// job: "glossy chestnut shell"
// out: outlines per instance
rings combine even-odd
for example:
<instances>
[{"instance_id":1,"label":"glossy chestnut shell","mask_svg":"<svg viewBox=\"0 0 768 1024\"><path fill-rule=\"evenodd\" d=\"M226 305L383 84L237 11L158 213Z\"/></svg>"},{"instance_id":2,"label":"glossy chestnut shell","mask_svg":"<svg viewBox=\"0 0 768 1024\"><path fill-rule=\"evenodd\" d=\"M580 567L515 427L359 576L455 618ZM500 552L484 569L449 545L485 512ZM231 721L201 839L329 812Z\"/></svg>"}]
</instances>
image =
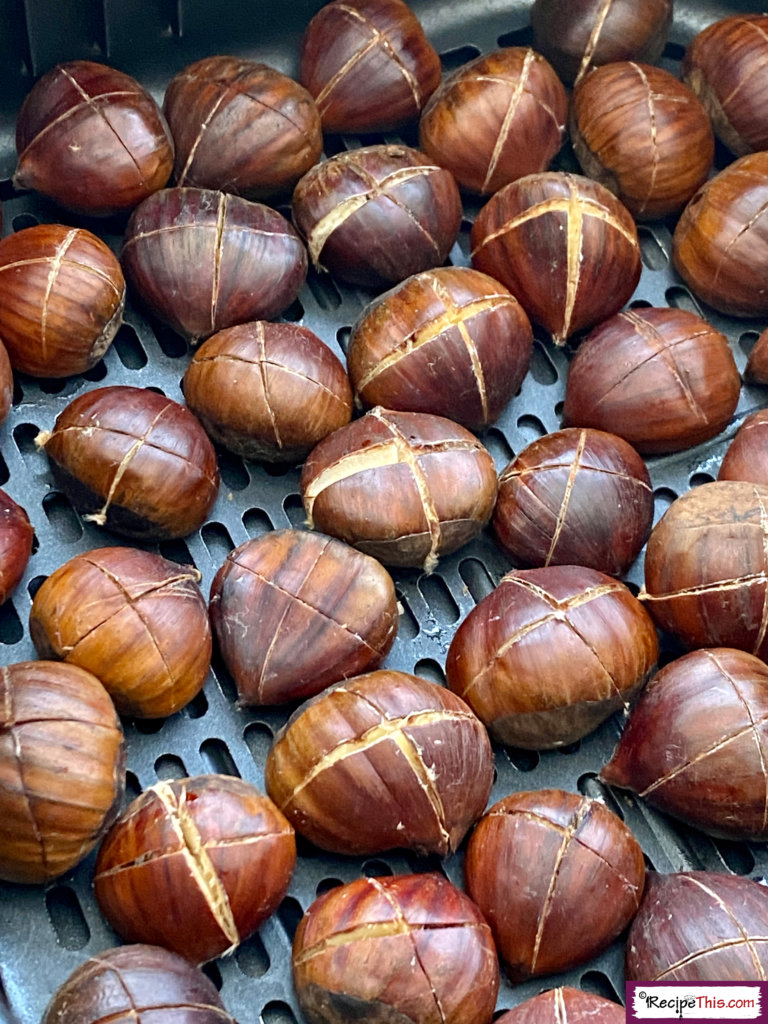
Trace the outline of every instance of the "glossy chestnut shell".
<instances>
[{"instance_id":1,"label":"glossy chestnut shell","mask_svg":"<svg viewBox=\"0 0 768 1024\"><path fill-rule=\"evenodd\" d=\"M5 421L10 411L12 405L14 389L14 383L13 372L5 345L0 340L0 425Z\"/></svg>"},{"instance_id":2,"label":"glossy chestnut shell","mask_svg":"<svg viewBox=\"0 0 768 1024\"><path fill-rule=\"evenodd\" d=\"M727 448L720 465L717 480L739 480L768 485L768 410L760 409L745 418Z\"/></svg>"},{"instance_id":3,"label":"glossy chestnut shell","mask_svg":"<svg viewBox=\"0 0 768 1024\"><path fill-rule=\"evenodd\" d=\"M496 1019L496 1024L561 1024L566 1021L570 1024L623 1024L626 1020L626 1012L622 1005L595 994L568 986L561 986L528 998Z\"/></svg>"},{"instance_id":4,"label":"glossy chestnut shell","mask_svg":"<svg viewBox=\"0 0 768 1024\"><path fill-rule=\"evenodd\" d=\"M0 606L8 599L22 578L30 558L34 541L34 530L26 510L5 491L0 488Z\"/></svg>"},{"instance_id":5,"label":"glossy chestnut shell","mask_svg":"<svg viewBox=\"0 0 768 1024\"><path fill-rule=\"evenodd\" d=\"M768 383L768 328L765 328L759 335L749 354L744 373L745 379L759 383Z\"/></svg>"}]
</instances>

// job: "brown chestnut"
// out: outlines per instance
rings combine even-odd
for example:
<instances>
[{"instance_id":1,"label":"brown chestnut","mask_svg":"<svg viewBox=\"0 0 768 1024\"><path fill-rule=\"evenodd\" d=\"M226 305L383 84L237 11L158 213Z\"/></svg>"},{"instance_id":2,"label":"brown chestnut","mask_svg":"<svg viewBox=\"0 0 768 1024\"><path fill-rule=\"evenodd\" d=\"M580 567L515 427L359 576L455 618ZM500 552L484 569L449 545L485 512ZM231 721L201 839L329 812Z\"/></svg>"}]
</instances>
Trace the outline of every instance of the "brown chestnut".
<instances>
[{"instance_id":1,"label":"brown chestnut","mask_svg":"<svg viewBox=\"0 0 768 1024\"><path fill-rule=\"evenodd\" d=\"M52 431L39 434L35 442L47 454L56 483L86 519L128 537L139 539L184 537L201 526L217 498L219 475L215 451L198 420L184 406L150 389L115 385L89 391L73 399L57 417Z\"/></svg>"},{"instance_id":2,"label":"brown chestnut","mask_svg":"<svg viewBox=\"0 0 768 1024\"><path fill-rule=\"evenodd\" d=\"M628 827L601 802L559 789L517 792L495 803L481 818L470 836L464 866L467 891L490 925L500 957L513 984L535 976L562 971L585 962L607 947L624 929L637 911L644 885L645 867L642 849Z\"/></svg>"},{"instance_id":3,"label":"brown chestnut","mask_svg":"<svg viewBox=\"0 0 768 1024\"><path fill-rule=\"evenodd\" d=\"M500 473L498 495L492 521L497 540L515 565L538 566L573 564L586 566L611 575L622 575L637 557L650 532L653 519L653 492L648 468L633 447L618 436L600 430L568 428L548 434L530 443Z\"/></svg>"},{"instance_id":4,"label":"brown chestnut","mask_svg":"<svg viewBox=\"0 0 768 1024\"><path fill-rule=\"evenodd\" d=\"M494 194L478 214L471 231L472 266L498 279L517 297L532 320L547 328L556 344L561 344L573 333L590 327L616 313L632 295L641 274L640 250L635 222L623 204L604 186L585 177L561 170L528 175L506 186Z\"/></svg>"},{"instance_id":5,"label":"brown chestnut","mask_svg":"<svg viewBox=\"0 0 768 1024\"><path fill-rule=\"evenodd\" d=\"M563 418L568 425L598 428L621 436L643 454L661 454L683 450L713 438L727 426L737 407L741 385L740 375L727 337L698 315L688 310L665 307L645 307L623 311L594 328L579 346L568 368Z\"/></svg>"},{"instance_id":6,"label":"brown chestnut","mask_svg":"<svg viewBox=\"0 0 768 1024\"><path fill-rule=\"evenodd\" d=\"M404 672L381 669L338 683L301 705L275 737L265 765L266 790L298 832L323 849L345 854L377 853L396 848L410 848L421 854L454 852L487 803L493 779L493 755L485 728L466 704L443 686Z\"/></svg>"},{"instance_id":7,"label":"brown chestnut","mask_svg":"<svg viewBox=\"0 0 768 1024\"><path fill-rule=\"evenodd\" d=\"M447 78L432 95L422 113L419 126L419 147L436 162L450 170L461 187L476 194L489 195L510 182L525 175L546 170L563 144L568 107L567 95L553 68L543 56L529 47L506 47L480 56L463 65Z\"/></svg>"},{"instance_id":8,"label":"brown chestnut","mask_svg":"<svg viewBox=\"0 0 768 1024\"><path fill-rule=\"evenodd\" d=\"M768 410L760 409L746 417L728 446L721 462L717 480L739 480L768 485Z\"/></svg>"},{"instance_id":9,"label":"brown chestnut","mask_svg":"<svg viewBox=\"0 0 768 1024\"><path fill-rule=\"evenodd\" d=\"M354 133L383 131L401 127L418 116L428 98L440 82L442 70L439 56L429 41L419 21L408 5L400 0L334 0L322 7L309 21L302 38L299 79L316 100L324 131Z\"/></svg>"},{"instance_id":10,"label":"brown chestnut","mask_svg":"<svg viewBox=\"0 0 768 1024\"><path fill-rule=\"evenodd\" d=\"M38 80L21 105L16 126L16 143L19 159L14 179L15 188L36 190L68 209L86 215L105 216L127 212L152 193L166 185L173 167L174 151L170 131L154 99L133 77L103 64L78 59L54 67Z\"/></svg>"},{"instance_id":11,"label":"brown chestnut","mask_svg":"<svg viewBox=\"0 0 768 1024\"><path fill-rule=\"evenodd\" d=\"M618 709L626 709L655 669L660 647L652 618L625 585L587 567L567 565L511 572L461 622L449 647L445 666L447 685L468 703L498 741L518 747L540 750L569 744L585 736Z\"/></svg>"},{"instance_id":12,"label":"brown chestnut","mask_svg":"<svg viewBox=\"0 0 768 1024\"><path fill-rule=\"evenodd\" d=\"M4 490L0 489L0 606L6 601L20 581L27 567L32 551L34 539L34 529L24 508L13 499Z\"/></svg>"},{"instance_id":13,"label":"brown chestnut","mask_svg":"<svg viewBox=\"0 0 768 1024\"><path fill-rule=\"evenodd\" d=\"M170 716L184 706L202 689L211 660L212 638L206 602L198 584L202 575L193 567L180 565L151 552L117 546L94 549L75 556L47 577L34 595L29 620L30 636L40 657L63 660L92 672L106 687L120 714L146 718Z\"/></svg>"},{"instance_id":14,"label":"brown chestnut","mask_svg":"<svg viewBox=\"0 0 768 1024\"><path fill-rule=\"evenodd\" d=\"M76 666L43 660L17 663L0 668L0 804L0 880L22 883L45 883L71 870L93 849L117 813L124 789L124 746L121 725L107 691L94 675Z\"/></svg>"},{"instance_id":15,"label":"brown chestnut","mask_svg":"<svg viewBox=\"0 0 768 1024\"><path fill-rule=\"evenodd\" d=\"M336 539L310 531L278 530L245 542L230 552L211 584L210 615L221 655L236 684L241 705L275 704L306 698L342 679L377 667L393 645L398 626L398 606L394 583L385 569L374 559Z\"/></svg>"},{"instance_id":16,"label":"brown chestnut","mask_svg":"<svg viewBox=\"0 0 768 1024\"><path fill-rule=\"evenodd\" d=\"M305 279L307 266L306 250L292 227L280 213L264 205L209 189L169 188L152 195L135 209L127 223L121 258L128 281L151 312L178 333L194 342L235 324L278 316L294 301Z\"/></svg>"},{"instance_id":17,"label":"brown chestnut","mask_svg":"<svg viewBox=\"0 0 768 1024\"><path fill-rule=\"evenodd\" d=\"M184 375L182 385L187 405L198 418L211 438L226 448L247 458L275 462L300 462L322 438L351 421L353 406L352 389L344 366L328 346L310 329L297 324L256 321L225 329L208 338L196 351Z\"/></svg>"},{"instance_id":18,"label":"brown chestnut","mask_svg":"<svg viewBox=\"0 0 768 1024\"><path fill-rule=\"evenodd\" d=\"M745 379L758 383L764 384L768 383L768 328L765 328L759 335L754 345L749 353L744 373Z\"/></svg>"},{"instance_id":19,"label":"brown chestnut","mask_svg":"<svg viewBox=\"0 0 768 1024\"><path fill-rule=\"evenodd\" d=\"M312 903L300 921L294 938L292 960L294 986L302 1013L310 1024L336 1024L350 1020L434 1024L490 1024L499 987L499 969L490 929L471 900L440 873L430 873L360 878L322 894Z\"/></svg>"},{"instance_id":20,"label":"brown chestnut","mask_svg":"<svg viewBox=\"0 0 768 1024\"><path fill-rule=\"evenodd\" d=\"M606 998L568 986L561 986L528 998L496 1019L496 1024L569 1024L626 1024L626 1014L623 1006Z\"/></svg>"},{"instance_id":21,"label":"brown chestnut","mask_svg":"<svg viewBox=\"0 0 768 1024\"><path fill-rule=\"evenodd\" d=\"M340 538L391 566L408 566L433 571L440 557L454 551L478 535L491 518L497 493L497 476L491 455L472 433L449 419L424 413L395 412L378 407L327 437L312 450L304 465L299 485L309 526Z\"/></svg>"},{"instance_id":22,"label":"brown chestnut","mask_svg":"<svg viewBox=\"0 0 768 1024\"><path fill-rule=\"evenodd\" d=\"M407 146L382 144L342 152L311 168L295 186L292 204L294 224L307 242L310 257L316 268L327 270L346 283L381 289L420 271L443 265L458 235L462 214L461 199L452 173L433 163L427 156Z\"/></svg>"},{"instance_id":23,"label":"brown chestnut","mask_svg":"<svg viewBox=\"0 0 768 1024\"><path fill-rule=\"evenodd\" d=\"M12 406L14 390L14 383L13 370L8 355L7 349L0 339L0 424L2 424L7 418Z\"/></svg>"},{"instance_id":24,"label":"brown chestnut","mask_svg":"<svg viewBox=\"0 0 768 1024\"><path fill-rule=\"evenodd\" d=\"M159 783L146 789L125 809L102 841L95 864L94 890L100 909L109 923L125 941L162 945L198 965L235 949L274 912L287 891L295 865L296 853L294 830L269 799L249 783L230 775L206 775Z\"/></svg>"}]
</instances>

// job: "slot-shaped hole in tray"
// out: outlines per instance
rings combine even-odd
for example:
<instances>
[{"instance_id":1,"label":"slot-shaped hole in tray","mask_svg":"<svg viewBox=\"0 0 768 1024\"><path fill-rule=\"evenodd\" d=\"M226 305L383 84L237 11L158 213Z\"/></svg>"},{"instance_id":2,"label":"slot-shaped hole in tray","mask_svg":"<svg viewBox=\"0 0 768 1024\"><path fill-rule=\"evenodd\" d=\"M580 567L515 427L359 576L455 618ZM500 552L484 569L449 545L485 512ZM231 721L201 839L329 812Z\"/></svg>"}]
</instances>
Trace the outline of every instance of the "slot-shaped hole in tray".
<instances>
[{"instance_id":1,"label":"slot-shaped hole in tray","mask_svg":"<svg viewBox=\"0 0 768 1024\"><path fill-rule=\"evenodd\" d=\"M202 742L200 746L200 753L210 772L232 776L240 778L240 773L234 759L226 743L218 738L210 738Z\"/></svg>"},{"instance_id":2,"label":"slot-shaped hole in tray","mask_svg":"<svg viewBox=\"0 0 768 1024\"><path fill-rule=\"evenodd\" d=\"M441 664L434 659L426 658L418 661L414 668L415 674L421 677L439 685L445 685L445 676Z\"/></svg>"},{"instance_id":3,"label":"slot-shaped hole in tray","mask_svg":"<svg viewBox=\"0 0 768 1024\"><path fill-rule=\"evenodd\" d=\"M129 324L124 323L117 332L113 341L114 348L122 365L129 370L139 370L148 364L148 357L140 338L134 327Z\"/></svg>"},{"instance_id":4,"label":"slot-shaped hole in tray","mask_svg":"<svg viewBox=\"0 0 768 1024\"><path fill-rule=\"evenodd\" d=\"M20 618L11 600L6 600L4 604L0 606L0 643L9 646L19 643L23 639L24 633L24 627Z\"/></svg>"},{"instance_id":5,"label":"slot-shaped hole in tray","mask_svg":"<svg viewBox=\"0 0 768 1024\"><path fill-rule=\"evenodd\" d=\"M285 896L281 902L277 910L277 916L289 940L293 942L296 930L302 917L303 913L300 903L293 896Z\"/></svg>"},{"instance_id":6,"label":"slot-shaped hole in tray","mask_svg":"<svg viewBox=\"0 0 768 1024\"><path fill-rule=\"evenodd\" d=\"M601 971L595 970L588 970L580 978L580 985L583 991L619 1003L622 1001L610 978L606 974Z\"/></svg>"},{"instance_id":7,"label":"slot-shaped hole in tray","mask_svg":"<svg viewBox=\"0 0 768 1024\"><path fill-rule=\"evenodd\" d=\"M246 510L242 515L242 519L243 525L250 538L260 537L272 531L273 524L269 516L265 510L258 508L251 508Z\"/></svg>"},{"instance_id":8,"label":"slot-shaped hole in tray","mask_svg":"<svg viewBox=\"0 0 768 1024\"><path fill-rule=\"evenodd\" d=\"M437 573L420 578L417 585L423 597L437 621L450 626L458 620L460 612L455 600L447 584Z\"/></svg>"},{"instance_id":9,"label":"slot-shaped hole in tray","mask_svg":"<svg viewBox=\"0 0 768 1024\"><path fill-rule=\"evenodd\" d=\"M398 622L398 637L400 641L413 639L420 633L420 627L417 619L410 607L407 599L399 589L396 591L399 608L401 610Z\"/></svg>"},{"instance_id":10,"label":"slot-shaped hole in tray","mask_svg":"<svg viewBox=\"0 0 768 1024\"><path fill-rule=\"evenodd\" d=\"M47 519L53 528L59 541L66 544L79 541L84 531L83 525L77 513L66 496L57 491L50 491L42 498L42 507Z\"/></svg>"},{"instance_id":11,"label":"slot-shaped hole in tray","mask_svg":"<svg viewBox=\"0 0 768 1024\"><path fill-rule=\"evenodd\" d=\"M188 772L181 757L174 754L163 754L155 760L154 767L158 780L163 781L170 781L177 780L188 777Z\"/></svg>"},{"instance_id":12,"label":"slot-shaped hole in tray","mask_svg":"<svg viewBox=\"0 0 768 1024\"><path fill-rule=\"evenodd\" d=\"M84 948L90 939L90 931L76 894L72 888L66 885L58 884L49 889L45 895L45 902L50 922L60 946L69 950L79 950Z\"/></svg>"},{"instance_id":13,"label":"slot-shaped hole in tray","mask_svg":"<svg viewBox=\"0 0 768 1024\"><path fill-rule=\"evenodd\" d=\"M269 969L271 961L267 951L257 931L240 944L234 954L234 958L241 972L249 977L259 978L266 974Z\"/></svg>"},{"instance_id":14,"label":"slot-shaped hole in tray","mask_svg":"<svg viewBox=\"0 0 768 1024\"><path fill-rule=\"evenodd\" d=\"M226 486L229 490L237 492L245 490L250 485L250 476L241 456L220 447L217 451L217 458L221 479L222 486Z\"/></svg>"},{"instance_id":15,"label":"slot-shaped hole in tray","mask_svg":"<svg viewBox=\"0 0 768 1024\"><path fill-rule=\"evenodd\" d=\"M289 1005L281 1001L270 1001L264 1007L260 1016L260 1021L264 1024L297 1024L296 1018Z\"/></svg>"},{"instance_id":16,"label":"slot-shaped hole in tray","mask_svg":"<svg viewBox=\"0 0 768 1024\"><path fill-rule=\"evenodd\" d=\"M530 374L537 383L546 386L550 386L556 383L559 377L557 369L551 359L544 344L536 338L533 345L529 369Z\"/></svg>"},{"instance_id":17,"label":"slot-shaped hole in tray","mask_svg":"<svg viewBox=\"0 0 768 1024\"><path fill-rule=\"evenodd\" d=\"M246 726L243 733L244 740L254 762L260 769L264 768L267 755L272 744L273 731L265 722L255 721Z\"/></svg>"},{"instance_id":18,"label":"slot-shaped hole in tray","mask_svg":"<svg viewBox=\"0 0 768 1024\"><path fill-rule=\"evenodd\" d=\"M473 600L477 604L492 592L495 588L494 580L486 566L478 558L466 558L459 564L459 573Z\"/></svg>"},{"instance_id":19,"label":"slot-shaped hole in tray","mask_svg":"<svg viewBox=\"0 0 768 1024\"><path fill-rule=\"evenodd\" d=\"M222 564L235 546L234 542L226 526L218 522L208 522L201 528L200 535L213 563L218 565Z\"/></svg>"}]
</instances>

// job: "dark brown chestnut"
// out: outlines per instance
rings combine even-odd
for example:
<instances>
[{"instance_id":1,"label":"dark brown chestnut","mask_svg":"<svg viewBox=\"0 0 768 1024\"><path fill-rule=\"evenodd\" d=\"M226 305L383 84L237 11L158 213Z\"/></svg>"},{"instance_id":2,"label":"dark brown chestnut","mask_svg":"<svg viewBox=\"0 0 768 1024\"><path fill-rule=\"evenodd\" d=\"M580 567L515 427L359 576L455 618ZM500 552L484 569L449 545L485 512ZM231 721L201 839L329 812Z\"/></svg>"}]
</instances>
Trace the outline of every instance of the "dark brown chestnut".
<instances>
[{"instance_id":1,"label":"dark brown chestnut","mask_svg":"<svg viewBox=\"0 0 768 1024\"><path fill-rule=\"evenodd\" d=\"M166 185L173 167L174 151L170 132L156 101L133 77L103 64L78 59L54 67L39 79L26 97L19 112L16 129L16 143L19 159L14 179L15 188L36 190L73 212L94 216L105 216L127 212L152 193Z\"/></svg>"},{"instance_id":2,"label":"dark brown chestnut","mask_svg":"<svg viewBox=\"0 0 768 1024\"><path fill-rule=\"evenodd\" d=\"M622 575L636 558L649 535L653 519L653 493L649 471L639 454L624 439L601 430L569 428L547 434L528 445L502 470L499 479L499 491L492 521L498 542L514 564L528 566L578 564L612 575Z\"/></svg>"},{"instance_id":3,"label":"dark brown chestnut","mask_svg":"<svg viewBox=\"0 0 768 1024\"><path fill-rule=\"evenodd\" d=\"M440 557L454 551L478 535L491 518L497 493L497 477L491 454L470 431L448 419L424 413L395 412L378 407L327 437L312 450L304 465L299 485L309 526L339 538L391 566L408 566L433 571Z\"/></svg>"},{"instance_id":4,"label":"dark brown chestnut","mask_svg":"<svg viewBox=\"0 0 768 1024\"><path fill-rule=\"evenodd\" d=\"M623 1006L606 998L568 986L561 986L528 998L496 1019L496 1024L568 1024L626 1024L626 1014Z\"/></svg>"},{"instance_id":5,"label":"dark brown chestnut","mask_svg":"<svg viewBox=\"0 0 768 1024\"><path fill-rule=\"evenodd\" d=\"M6 492L0 488L0 606L7 600L23 576L31 556L34 539L34 530L26 510Z\"/></svg>"},{"instance_id":6,"label":"dark brown chestnut","mask_svg":"<svg viewBox=\"0 0 768 1024\"><path fill-rule=\"evenodd\" d=\"M275 317L292 304L305 280L307 265L306 249L283 215L267 206L210 189L170 188L152 195L135 209L127 224L121 258L126 277L148 309L171 328L193 342L238 323Z\"/></svg>"},{"instance_id":7,"label":"dark brown chestnut","mask_svg":"<svg viewBox=\"0 0 768 1024\"><path fill-rule=\"evenodd\" d=\"M35 593L29 619L30 636L40 657L63 660L92 672L106 687L120 714L146 718L167 717L186 705L202 689L211 660L212 638L206 602L198 584L202 576L196 568L177 564L149 551L117 546L94 549L75 556L50 574Z\"/></svg>"},{"instance_id":8,"label":"dark brown chestnut","mask_svg":"<svg viewBox=\"0 0 768 1024\"><path fill-rule=\"evenodd\" d=\"M765 328L759 335L755 343L749 353L744 373L745 379L758 383L764 384L768 383L768 328Z\"/></svg>"},{"instance_id":9,"label":"dark brown chestnut","mask_svg":"<svg viewBox=\"0 0 768 1024\"><path fill-rule=\"evenodd\" d=\"M360 878L322 894L311 904L299 923L293 943L292 964L294 985L303 1015L310 1024L334 1024L354 1020L422 1024L490 1024L499 987L499 967L489 927L469 898L438 872Z\"/></svg>"},{"instance_id":10,"label":"dark brown chestnut","mask_svg":"<svg viewBox=\"0 0 768 1024\"><path fill-rule=\"evenodd\" d=\"M215 450L199 422L186 407L150 389L113 385L83 393L70 402L58 416L51 432L41 432L34 442L47 454L56 483L87 520L134 539L184 537L201 526L211 509L218 493L219 475Z\"/></svg>"},{"instance_id":11,"label":"dark brown chestnut","mask_svg":"<svg viewBox=\"0 0 768 1024\"><path fill-rule=\"evenodd\" d=\"M352 389L344 366L328 346L310 329L297 324L256 321L225 329L208 338L196 351L185 372L182 384L186 403L201 422L211 438L226 448L247 458L272 462L300 462L321 439L350 421L353 409Z\"/></svg>"},{"instance_id":12,"label":"dark brown chestnut","mask_svg":"<svg viewBox=\"0 0 768 1024\"><path fill-rule=\"evenodd\" d=\"M406 146L381 144L342 152L313 167L300 180L294 189L292 205L294 224L306 240L312 263L350 284L379 289L401 281L412 274L444 264L457 237L463 214L459 192L452 174L416 150Z\"/></svg>"},{"instance_id":13,"label":"dark brown chestnut","mask_svg":"<svg viewBox=\"0 0 768 1024\"><path fill-rule=\"evenodd\" d=\"M628 827L600 801L557 789L517 792L495 803L478 822L469 839L464 866L467 891L489 923L501 959L512 982L569 969L587 961L608 946L624 929L637 911L644 885L645 867L642 849Z\"/></svg>"},{"instance_id":14,"label":"dark brown chestnut","mask_svg":"<svg viewBox=\"0 0 768 1024\"><path fill-rule=\"evenodd\" d=\"M641 307L620 313L594 328L578 348L568 368L563 418L567 425L597 428L619 435L644 454L661 454L683 450L715 437L727 426L737 407L742 381L727 337L700 316L688 310L666 307Z\"/></svg>"},{"instance_id":15,"label":"dark brown chestnut","mask_svg":"<svg viewBox=\"0 0 768 1024\"><path fill-rule=\"evenodd\" d=\"M0 668L0 797L0 817L4 823L0 837L0 879L11 882L41 884L57 878L77 865L95 846L117 813L124 789L124 745L121 725L108 693L96 677L77 666L42 660L11 664Z\"/></svg>"},{"instance_id":16,"label":"dark brown chestnut","mask_svg":"<svg viewBox=\"0 0 768 1024\"><path fill-rule=\"evenodd\" d=\"M241 705L275 704L307 698L335 682L377 667L393 645L398 626L398 606L394 583L385 569L374 559L336 539L307 531L282 529L245 542L230 552L211 584L210 614L221 655L236 684Z\"/></svg>"},{"instance_id":17,"label":"dark brown chestnut","mask_svg":"<svg viewBox=\"0 0 768 1024\"><path fill-rule=\"evenodd\" d=\"M152 785L130 804L107 833L98 851L94 875L94 890L100 909L109 923L125 941L161 945L198 965L235 949L274 912L287 891L295 865L296 853L294 830L269 799L250 783L230 775L205 775Z\"/></svg>"},{"instance_id":18,"label":"dark brown chestnut","mask_svg":"<svg viewBox=\"0 0 768 1024\"><path fill-rule=\"evenodd\" d=\"M252 200L260 200L286 193L321 156L323 144L320 116L313 99L306 89L287 75L263 63L223 55L204 58L184 68L170 80L162 107L175 141L175 185L216 189Z\"/></svg>"},{"instance_id":19,"label":"dark brown chestnut","mask_svg":"<svg viewBox=\"0 0 768 1024\"><path fill-rule=\"evenodd\" d=\"M439 56L427 37L415 13L401 0L335 0L322 7L310 20L302 37L299 79L317 101L324 131L355 133L385 131L400 127L417 118L427 99L440 83L442 70Z\"/></svg>"},{"instance_id":20,"label":"dark brown chestnut","mask_svg":"<svg viewBox=\"0 0 768 1024\"><path fill-rule=\"evenodd\" d=\"M717 480L739 480L768 485L768 410L760 409L746 417L728 446L721 462Z\"/></svg>"},{"instance_id":21,"label":"dark brown chestnut","mask_svg":"<svg viewBox=\"0 0 768 1024\"><path fill-rule=\"evenodd\" d=\"M626 709L655 669L660 647L652 618L624 584L592 569L571 565L510 572L461 622L449 646L445 669L448 686L468 703L498 741L518 747L540 750L569 744L585 736L618 709Z\"/></svg>"},{"instance_id":22,"label":"dark brown chestnut","mask_svg":"<svg viewBox=\"0 0 768 1024\"><path fill-rule=\"evenodd\" d=\"M628 210L609 190L597 182L562 170L528 175L498 190L480 211L471 230L472 265L502 282L518 299L532 320L547 328L556 344L563 344L567 337L615 314L633 294L642 270L636 226Z\"/></svg>"},{"instance_id":23,"label":"dark brown chestnut","mask_svg":"<svg viewBox=\"0 0 768 1024\"><path fill-rule=\"evenodd\" d=\"M345 854L368 854L409 847L420 854L447 854L457 849L468 830L485 808L493 780L493 755L485 728L466 704L443 686L401 671L380 669L334 685L300 706L276 735L266 760L265 781L267 792L299 832L323 849Z\"/></svg>"}]
</instances>

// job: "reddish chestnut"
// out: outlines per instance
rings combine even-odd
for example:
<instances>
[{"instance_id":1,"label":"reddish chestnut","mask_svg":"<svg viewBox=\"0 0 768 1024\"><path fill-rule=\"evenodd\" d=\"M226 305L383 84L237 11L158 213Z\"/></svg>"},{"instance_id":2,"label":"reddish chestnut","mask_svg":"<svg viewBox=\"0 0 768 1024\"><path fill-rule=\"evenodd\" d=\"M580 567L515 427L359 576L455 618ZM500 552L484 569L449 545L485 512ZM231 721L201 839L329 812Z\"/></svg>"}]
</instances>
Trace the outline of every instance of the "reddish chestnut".
<instances>
[{"instance_id":1,"label":"reddish chestnut","mask_svg":"<svg viewBox=\"0 0 768 1024\"><path fill-rule=\"evenodd\" d=\"M739 480L768 485L768 410L761 409L746 417L730 443L722 459L717 480Z\"/></svg>"},{"instance_id":2,"label":"reddish chestnut","mask_svg":"<svg viewBox=\"0 0 768 1024\"><path fill-rule=\"evenodd\" d=\"M5 345L0 340L0 425L5 421L11 409L13 399L14 387L14 383L13 372Z\"/></svg>"},{"instance_id":3,"label":"reddish chestnut","mask_svg":"<svg viewBox=\"0 0 768 1024\"><path fill-rule=\"evenodd\" d=\"M625 1024L626 1012L622 1005L597 995L563 985L527 999L496 1019L496 1024L578 1024Z\"/></svg>"},{"instance_id":4,"label":"reddish chestnut","mask_svg":"<svg viewBox=\"0 0 768 1024\"><path fill-rule=\"evenodd\" d=\"M765 328L759 335L749 354L744 373L745 379L763 384L768 383L768 328Z\"/></svg>"},{"instance_id":5,"label":"reddish chestnut","mask_svg":"<svg viewBox=\"0 0 768 1024\"><path fill-rule=\"evenodd\" d=\"M6 601L20 581L25 571L31 555L34 539L34 530L25 509L7 494L4 490L0 489L0 606Z\"/></svg>"}]
</instances>

